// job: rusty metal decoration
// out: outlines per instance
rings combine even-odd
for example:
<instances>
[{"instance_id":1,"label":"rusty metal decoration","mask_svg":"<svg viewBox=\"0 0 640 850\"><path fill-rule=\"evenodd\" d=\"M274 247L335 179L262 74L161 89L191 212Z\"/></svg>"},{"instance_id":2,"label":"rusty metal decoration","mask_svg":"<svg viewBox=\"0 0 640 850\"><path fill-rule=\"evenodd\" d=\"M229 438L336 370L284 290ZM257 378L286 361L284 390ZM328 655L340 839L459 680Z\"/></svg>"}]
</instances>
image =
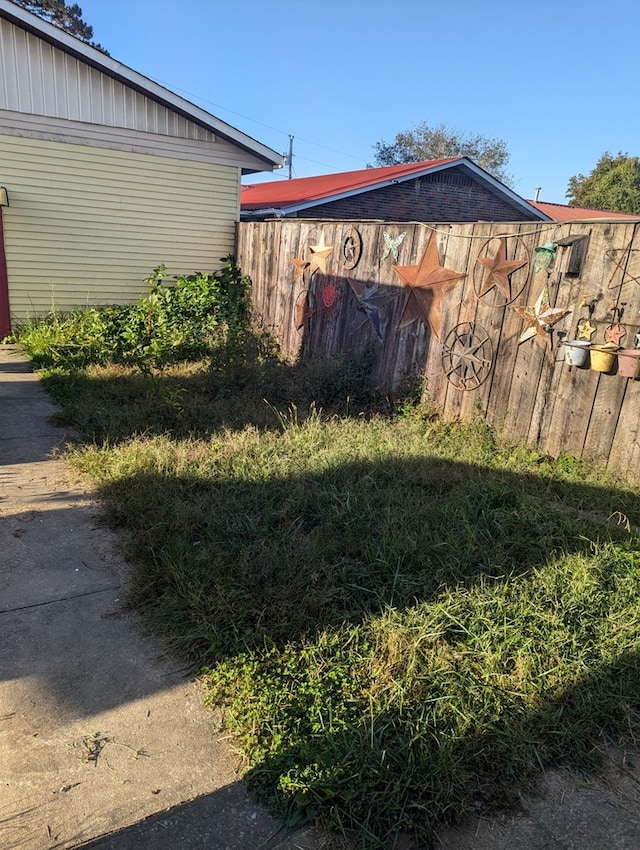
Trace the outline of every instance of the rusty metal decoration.
<instances>
[{"instance_id":1,"label":"rusty metal decoration","mask_svg":"<svg viewBox=\"0 0 640 850\"><path fill-rule=\"evenodd\" d=\"M516 253L521 248L525 255L511 260L507 259L507 237L492 237L486 240L479 252L473 274L473 281L474 293L479 300L483 299L489 306L501 308L514 301L521 293L528 279L530 260L530 253L525 243L517 236L513 236L517 241ZM493 255L482 256L497 239L499 244ZM484 298L492 289L495 293L493 303ZM524 268L524 271L518 276L518 283L513 282L512 275Z\"/></svg>"},{"instance_id":2,"label":"rusty metal decoration","mask_svg":"<svg viewBox=\"0 0 640 850\"><path fill-rule=\"evenodd\" d=\"M341 251L342 262L345 269L352 270L358 265L362 254L363 246L363 241L360 232L353 226L344 238Z\"/></svg>"},{"instance_id":3,"label":"rusty metal decoration","mask_svg":"<svg viewBox=\"0 0 640 850\"><path fill-rule=\"evenodd\" d=\"M607 327L604 332L605 342L612 343L620 348L621 340L626 336L627 332L626 327L618 322Z\"/></svg>"},{"instance_id":4,"label":"rusty metal decoration","mask_svg":"<svg viewBox=\"0 0 640 850\"><path fill-rule=\"evenodd\" d=\"M633 281L640 286L640 274L632 275L628 268L632 264L633 254L640 254L640 249L633 248L634 236L632 236L628 244L622 253L619 259L616 258L619 249L609 249L605 254L606 257L614 262L614 268L611 274L607 288L610 290L620 288L628 281ZM618 269L622 272L620 282L616 284L612 283Z\"/></svg>"},{"instance_id":5,"label":"rusty metal decoration","mask_svg":"<svg viewBox=\"0 0 640 850\"><path fill-rule=\"evenodd\" d=\"M550 306L549 290L546 286L540 294L534 306L511 306L525 321L526 327L519 339L519 344L535 336L543 339L550 347L551 343L550 332L554 324L572 311L567 309Z\"/></svg>"},{"instance_id":6,"label":"rusty metal decoration","mask_svg":"<svg viewBox=\"0 0 640 850\"><path fill-rule=\"evenodd\" d=\"M296 330L300 333L304 332L309 333L309 321L317 312L314 296L309 290L303 289L299 294L296 300L295 307Z\"/></svg>"},{"instance_id":7,"label":"rusty metal decoration","mask_svg":"<svg viewBox=\"0 0 640 850\"><path fill-rule=\"evenodd\" d=\"M323 274L327 273L326 263L328 257L333 251L333 246L327 246L325 242L324 230L321 234L320 242L316 245L310 245L309 248L312 253L311 257L310 266L311 275L317 269Z\"/></svg>"},{"instance_id":8,"label":"rusty metal decoration","mask_svg":"<svg viewBox=\"0 0 640 850\"><path fill-rule=\"evenodd\" d=\"M446 337L442 350L442 365L447 380L457 389L468 391L476 389L486 381L492 369L494 355L492 342L487 331L481 326L475 322L457 324Z\"/></svg>"},{"instance_id":9,"label":"rusty metal decoration","mask_svg":"<svg viewBox=\"0 0 640 850\"><path fill-rule=\"evenodd\" d=\"M383 236L385 244L384 250L381 256L381 260L387 259L391 255L395 264L398 262L400 246L406 236L406 231L401 233L395 237L393 237L387 232L383 230Z\"/></svg>"},{"instance_id":10,"label":"rusty metal decoration","mask_svg":"<svg viewBox=\"0 0 640 850\"><path fill-rule=\"evenodd\" d=\"M440 262L436 236L432 233L417 266L395 266L394 270L408 292L408 295L398 328L402 329L417 320L421 320L428 325L436 338L440 339L442 320L442 300L448 292L455 288L466 275L466 272L459 272L443 267Z\"/></svg>"},{"instance_id":11,"label":"rusty metal decoration","mask_svg":"<svg viewBox=\"0 0 640 850\"><path fill-rule=\"evenodd\" d=\"M378 340L382 344L384 340L384 334L385 324L382 318L382 309L388 302L388 297L382 294L378 283L373 281L365 283L358 281L349 280L348 282L357 300L359 319L354 322L352 331L357 331L368 321L371 325Z\"/></svg>"},{"instance_id":12,"label":"rusty metal decoration","mask_svg":"<svg viewBox=\"0 0 640 850\"><path fill-rule=\"evenodd\" d=\"M294 280L302 280L304 275L304 271L309 265L309 261L305 260L301 254L297 257L291 257L290 261L295 267L294 276Z\"/></svg>"}]
</instances>

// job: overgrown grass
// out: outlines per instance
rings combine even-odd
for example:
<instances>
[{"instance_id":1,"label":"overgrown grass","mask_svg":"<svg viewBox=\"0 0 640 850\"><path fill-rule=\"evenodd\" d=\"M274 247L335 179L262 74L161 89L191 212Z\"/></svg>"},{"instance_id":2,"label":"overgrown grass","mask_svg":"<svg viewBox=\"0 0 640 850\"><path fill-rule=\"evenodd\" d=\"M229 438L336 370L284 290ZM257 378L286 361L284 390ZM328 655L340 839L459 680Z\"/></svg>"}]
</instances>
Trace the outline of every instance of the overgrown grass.
<instances>
[{"instance_id":1,"label":"overgrown grass","mask_svg":"<svg viewBox=\"0 0 640 850\"><path fill-rule=\"evenodd\" d=\"M125 531L133 572L130 601L168 645L202 672L211 704L224 706L226 721L245 753L248 784L292 820L318 818L366 847L391 847L403 831L427 845L438 825L469 812L506 805L550 763L593 768L604 740L634 741L639 729L640 665L640 546L635 529L640 513L639 494L568 457L553 461L521 446L505 444L486 423L442 423L426 407L376 397L366 381L366 365L349 363L285 366L263 353L173 368L149 377L114 365L51 372L48 379L68 418L95 439L73 450L72 459L99 487L110 524Z\"/></svg>"}]
</instances>

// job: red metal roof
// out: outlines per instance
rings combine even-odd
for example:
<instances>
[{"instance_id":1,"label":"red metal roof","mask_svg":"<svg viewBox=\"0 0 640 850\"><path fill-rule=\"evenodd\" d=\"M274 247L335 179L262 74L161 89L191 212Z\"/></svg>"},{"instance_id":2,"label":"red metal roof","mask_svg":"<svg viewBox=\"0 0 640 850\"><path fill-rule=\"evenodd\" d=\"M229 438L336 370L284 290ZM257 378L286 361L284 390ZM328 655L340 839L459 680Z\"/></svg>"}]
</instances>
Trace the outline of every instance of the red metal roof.
<instances>
[{"instance_id":1,"label":"red metal roof","mask_svg":"<svg viewBox=\"0 0 640 850\"><path fill-rule=\"evenodd\" d=\"M586 219L616 219L632 221L640 220L640 216L603 210L599 210L546 202L541 202L530 200L529 203L536 208L555 221L568 221Z\"/></svg>"},{"instance_id":2,"label":"red metal roof","mask_svg":"<svg viewBox=\"0 0 640 850\"><path fill-rule=\"evenodd\" d=\"M242 186L240 200L242 210L279 209L329 198L374 187L378 184L386 183L438 168L449 163L460 161L463 157L448 158L346 172L287 180L270 181L258 184Z\"/></svg>"}]
</instances>

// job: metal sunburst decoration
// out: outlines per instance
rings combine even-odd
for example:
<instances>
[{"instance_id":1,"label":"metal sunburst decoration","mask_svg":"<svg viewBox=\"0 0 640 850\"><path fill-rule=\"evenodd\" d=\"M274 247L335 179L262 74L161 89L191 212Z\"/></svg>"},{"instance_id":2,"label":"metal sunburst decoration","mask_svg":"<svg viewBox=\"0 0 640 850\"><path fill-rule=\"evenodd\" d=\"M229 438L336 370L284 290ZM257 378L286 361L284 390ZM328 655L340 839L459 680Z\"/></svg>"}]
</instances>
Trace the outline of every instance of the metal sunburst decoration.
<instances>
[{"instance_id":1,"label":"metal sunburst decoration","mask_svg":"<svg viewBox=\"0 0 640 850\"><path fill-rule=\"evenodd\" d=\"M493 346L488 333L484 328L475 322L457 324L446 337L442 350L442 366L448 381L456 388L462 390L475 390L484 383L490 374L493 363Z\"/></svg>"}]
</instances>

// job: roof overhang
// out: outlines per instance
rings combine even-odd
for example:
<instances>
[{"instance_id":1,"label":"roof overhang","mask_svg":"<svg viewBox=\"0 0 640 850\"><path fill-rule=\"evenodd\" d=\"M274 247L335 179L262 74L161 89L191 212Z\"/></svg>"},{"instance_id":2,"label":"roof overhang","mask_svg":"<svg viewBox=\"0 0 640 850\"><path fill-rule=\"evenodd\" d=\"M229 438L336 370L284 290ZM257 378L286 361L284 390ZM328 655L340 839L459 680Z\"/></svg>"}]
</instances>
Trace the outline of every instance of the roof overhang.
<instances>
[{"instance_id":1,"label":"roof overhang","mask_svg":"<svg viewBox=\"0 0 640 850\"><path fill-rule=\"evenodd\" d=\"M184 117L265 162L265 170L273 170L283 167L283 156L174 93L55 26L8 0L0 0L0 16L96 69ZM251 173L253 169L247 169L247 173Z\"/></svg>"}]
</instances>

